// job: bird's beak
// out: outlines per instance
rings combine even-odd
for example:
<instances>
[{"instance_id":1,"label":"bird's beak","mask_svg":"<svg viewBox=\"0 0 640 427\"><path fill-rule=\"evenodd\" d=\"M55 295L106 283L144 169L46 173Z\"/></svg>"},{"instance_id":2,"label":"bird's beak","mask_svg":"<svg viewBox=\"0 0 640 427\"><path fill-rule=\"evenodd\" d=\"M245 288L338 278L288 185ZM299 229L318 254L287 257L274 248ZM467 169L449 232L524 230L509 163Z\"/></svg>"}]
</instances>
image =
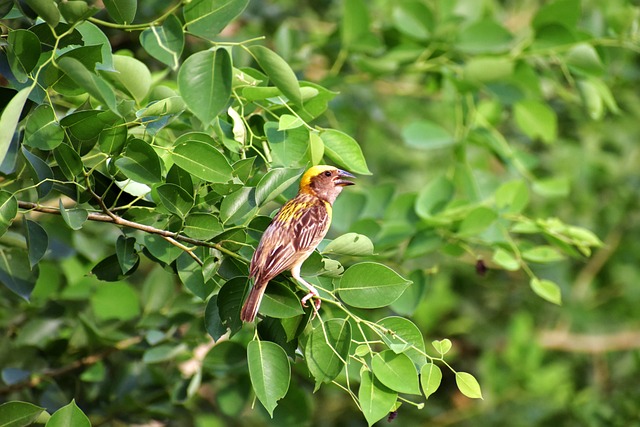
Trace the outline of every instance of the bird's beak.
<instances>
[{"instance_id":1,"label":"bird's beak","mask_svg":"<svg viewBox=\"0 0 640 427\"><path fill-rule=\"evenodd\" d=\"M355 183L350 181L344 178L355 178L355 176L350 173L343 170L338 170L338 178L335 182L336 185L343 186L355 185Z\"/></svg>"}]
</instances>

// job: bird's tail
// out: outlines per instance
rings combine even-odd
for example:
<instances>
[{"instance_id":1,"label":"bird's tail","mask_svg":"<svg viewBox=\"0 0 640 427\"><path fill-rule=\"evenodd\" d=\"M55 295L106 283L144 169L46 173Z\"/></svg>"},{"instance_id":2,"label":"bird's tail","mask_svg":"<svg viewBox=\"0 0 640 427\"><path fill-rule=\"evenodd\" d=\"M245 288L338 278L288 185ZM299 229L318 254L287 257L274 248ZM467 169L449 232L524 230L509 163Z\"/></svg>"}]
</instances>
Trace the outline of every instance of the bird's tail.
<instances>
[{"instance_id":1,"label":"bird's tail","mask_svg":"<svg viewBox=\"0 0 640 427\"><path fill-rule=\"evenodd\" d=\"M258 312L262 298L266 289L266 286L268 282L264 283L258 283L256 282L253 287L252 287L248 296L242 307L240 317L242 321L247 322L253 322Z\"/></svg>"}]
</instances>

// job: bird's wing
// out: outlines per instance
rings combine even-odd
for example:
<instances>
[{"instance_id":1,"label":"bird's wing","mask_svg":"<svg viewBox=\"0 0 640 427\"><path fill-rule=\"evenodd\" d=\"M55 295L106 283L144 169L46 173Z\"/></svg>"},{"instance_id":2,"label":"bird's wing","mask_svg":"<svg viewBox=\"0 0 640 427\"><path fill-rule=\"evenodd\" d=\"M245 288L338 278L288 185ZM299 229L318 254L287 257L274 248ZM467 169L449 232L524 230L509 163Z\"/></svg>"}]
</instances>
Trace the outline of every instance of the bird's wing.
<instances>
[{"instance_id":1,"label":"bird's wing","mask_svg":"<svg viewBox=\"0 0 640 427\"><path fill-rule=\"evenodd\" d=\"M322 204L314 204L300 210L300 215L282 220L281 216L277 215L265 231L253 256L250 269L250 277L254 277L257 282L267 281L288 269L295 263L307 257L320 242L325 235L329 227L329 218L326 207Z\"/></svg>"}]
</instances>

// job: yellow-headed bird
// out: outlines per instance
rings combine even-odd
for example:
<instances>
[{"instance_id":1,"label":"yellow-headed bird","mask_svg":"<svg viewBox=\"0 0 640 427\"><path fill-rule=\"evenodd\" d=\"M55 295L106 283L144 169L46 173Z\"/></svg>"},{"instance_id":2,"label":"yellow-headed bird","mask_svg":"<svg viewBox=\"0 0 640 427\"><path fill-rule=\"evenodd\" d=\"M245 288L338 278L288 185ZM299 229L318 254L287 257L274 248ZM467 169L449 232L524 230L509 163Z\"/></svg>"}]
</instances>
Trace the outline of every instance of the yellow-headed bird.
<instances>
[{"instance_id":1,"label":"yellow-headed bird","mask_svg":"<svg viewBox=\"0 0 640 427\"><path fill-rule=\"evenodd\" d=\"M254 321L268 282L283 271L290 270L293 277L300 284L307 288L310 292L301 300L303 307L309 299L318 296L317 289L300 277L300 269L303 263L311 254L327 233L330 225L332 213L332 205L344 186L354 185L347 178L355 178L352 174L332 166L318 165L310 168L302 175L298 194L281 208L265 231L251 260L249 277L254 279L254 284L241 310L241 320L248 322ZM319 309L321 300L317 299L315 309Z\"/></svg>"}]
</instances>

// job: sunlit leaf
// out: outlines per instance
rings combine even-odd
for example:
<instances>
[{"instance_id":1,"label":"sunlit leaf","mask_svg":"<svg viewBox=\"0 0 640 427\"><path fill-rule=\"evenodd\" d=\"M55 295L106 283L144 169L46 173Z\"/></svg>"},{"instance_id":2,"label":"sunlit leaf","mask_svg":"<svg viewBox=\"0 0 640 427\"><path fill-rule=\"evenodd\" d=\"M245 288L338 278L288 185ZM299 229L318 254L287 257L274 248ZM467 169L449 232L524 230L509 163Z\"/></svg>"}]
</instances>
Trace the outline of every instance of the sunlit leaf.
<instances>
[{"instance_id":1,"label":"sunlit leaf","mask_svg":"<svg viewBox=\"0 0 640 427\"><path fill-rule=\"evenodd\" d=\"M390 304L397 299L411 282L403 278L394 271L382 264L370 262L364 262L353 265L346 270L339 282L338 287L338 291L341 298L345 303L354 307L365 308L376 308L386 306Z\"/></svg>"}]
</instances>

